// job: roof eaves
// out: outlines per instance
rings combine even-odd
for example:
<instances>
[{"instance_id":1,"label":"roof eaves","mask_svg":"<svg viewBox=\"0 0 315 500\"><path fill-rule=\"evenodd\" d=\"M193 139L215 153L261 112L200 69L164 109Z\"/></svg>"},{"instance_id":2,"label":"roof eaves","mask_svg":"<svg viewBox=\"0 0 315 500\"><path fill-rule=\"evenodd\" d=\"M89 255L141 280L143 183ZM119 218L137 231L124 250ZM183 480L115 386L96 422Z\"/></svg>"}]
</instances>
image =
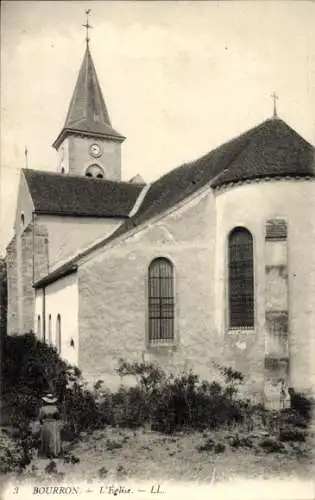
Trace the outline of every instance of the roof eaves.
<instances>
[{"instance_id":1,"label":"roof eaves","mask_svg":"<svg viewBox=\"0 0 315 500\"><path fill-rule=\"evenodd\" d=\"M50 211L38 209L35 209L34 212L35 213L39 215L62 216L77 217L81 217L103 219L127 219L129 218L128 214L120 215L122 214L109 214L85 213L78 213L74 211Z\"/></svg>"},{"instance_id":2,"label":"roof eaves","mask_svg":"<svg viewBox=\"0 0 315 500\"><path fill-rule=\"evenodd\" d=\"M98 250L104 246L115 241L120 237L132 235L133 231L137 231L142 227L146 227L151 222L159 219L177 208L179 208L186 202L186 198L170 208L168 209L137 224L132 218L127 218L124 224L129 223L129 227L125 228L121 233L117 232L121 226L119 226L115 232L82 251L65 264L34 284L33 287L37 289L42 288L55 281L73 272L77 271L80 259L84 258L94 251ZM203 192L209 188L209 182L193 193L193 197L194 197ZM191 194L188 198L192 197Z\"/></svg>"},{"instance_id":3,"label":"roof eaves","mask_svg":"<svg viewBox=\"0 0 315 500\"><path fill-rule=\"evenodd\" d=\"M89 137L100 137L112 140L116 142L122 142L127 138L117 132L117 134L114 130L112 131L116 133L110 134L111 133L106 134L98 132L88 131L76 128L64 127L52 145L56 150L67 135L72 133L73 134L83 135Z\"/></svg>"},{"instance_id":4,"label":"roof eaves","mask_svg":"<svg viewBox=\"0 0 315 500\"><path fill-rule=\"evenodd\" d=\"M33 288L37 289L42 288L44 288L48 285L52 283L77 271L77 265L70 261L66 264L57 269L49 274L43 278L37 281L33 284Z\"/></svg>"},{"instance_id":5,"label":"roof eaves","mask_svg":"<svg viewBox=\"0 0 315 500\"><path fill-rule=\"evenodd\" d=\"M263 173L261 174L257 174L251 177L249 176L242 178L236 178L226 179L223 175L221 180L219 177L212 185L214 189L231 185L251 183L264 179L267 181L274 180L274 181L278 180L289 179L301 179L310 180L315 177L315 172L314 174L308 173L293 173L289 174L285 173L277 174L278 173L270 174Z\"/></svg>"},{"instance_id":6,"label":"roof eaves","mask_svg":"<svg viewBox=\"0 0 315 500\"><path fill-rule=\"evenodd\" d=\"M129 227L125 227L119 226L115 232L89 247L75 257L73 261L77 263L81 258L85 257L91 253L112 242L116 240L120 237L127 236L127 235L131 236L135 230L137 231L141 228L145 229L149 225L156 222L162 218L176 210L181 208L189 199L193 199L211 188L208 182L201 186L195 191L189 195L172 206L158 213L151 216L147 219L138 222L136 218L131 218L126 220L123 224L129 224ZM118 230L122 229L122 231Z\"/></svg>"}]
</instances>

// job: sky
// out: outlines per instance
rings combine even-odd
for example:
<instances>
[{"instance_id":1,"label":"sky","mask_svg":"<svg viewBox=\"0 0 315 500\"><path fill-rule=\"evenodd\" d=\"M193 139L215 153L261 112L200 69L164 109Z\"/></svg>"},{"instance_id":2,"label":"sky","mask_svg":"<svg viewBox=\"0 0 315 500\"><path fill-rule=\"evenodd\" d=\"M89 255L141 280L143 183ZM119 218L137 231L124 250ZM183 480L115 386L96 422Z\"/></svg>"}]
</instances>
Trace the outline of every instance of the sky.
<instances>
[{"instance_id":1,"label":"sky","mask_svg":"<svg viewBox=\"0 0 315 500\"><path fill-rule=\"evenodd\" d=\"M113 127L128 139L123 143L122 178L126 181L138 173L149 183L182 163L193 160L272 116L273 106L271 95L275 90L279 97L277 104L279 116L308 141L315 145L315 2L231 1L150 1L12 1L1 1L1 157L0 254L4 254L5 248L12 236L20 169L25 166L24 149L28 147L28 168L55 171L57 164L56 152L51 146L62 128L85 49L85 9L90 8L91 39L90 47Z\"/></svg>"}]
</instances>

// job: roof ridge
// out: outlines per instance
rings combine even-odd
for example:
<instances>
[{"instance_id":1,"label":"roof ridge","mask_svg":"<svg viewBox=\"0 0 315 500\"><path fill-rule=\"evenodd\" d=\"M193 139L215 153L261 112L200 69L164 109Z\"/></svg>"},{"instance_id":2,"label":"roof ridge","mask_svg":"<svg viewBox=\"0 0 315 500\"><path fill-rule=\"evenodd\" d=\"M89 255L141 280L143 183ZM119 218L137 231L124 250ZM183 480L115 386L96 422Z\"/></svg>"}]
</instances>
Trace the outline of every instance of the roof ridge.
<instances>
[{"instance_id":1,"label":"roof ridge","mask_svg":"<svg viewBox=\"0 0 315 500\"><path fill-rule=\"evenodd\" d=\"M144 189L141 194L146 194L135 211L135 201L141 201L139 196L133 203L132 210L128 212L129 216L111 234L76 256L71 263L71 265L97 248L106 245L120 237L158 217L162 217L171 210L209 185L209 190L228 182L241 182L254 179L258 176L270 179L286 178L294 175L295 170L299 176L306 176L315 177L314 162L314 147L281 119L276 119L268 119L261 123L217 147L194 161L185 163L166 173ZM247 155L242 155L247 149ZM261 146L266 147L263 152Z\"/></svg>"},{"instance_id":2,"label":"roof ridge","mask_svg":"<svg viewBox=\"0 0 315 500\"><path fill-rule=\"evenodd\" d=\"M132 183L128 181L117 181L105 178L101 179L90 177L83 176L78 174L62 174L56 171L44 170L32 169L23 167L21 170L24 173L31 173L49 175L66 179L79 179L84 181L82 182L97 182L110 183L114 185L122 185L138 187L143 187L147 184L139 183Z\"/></svg>"}]
</instances>

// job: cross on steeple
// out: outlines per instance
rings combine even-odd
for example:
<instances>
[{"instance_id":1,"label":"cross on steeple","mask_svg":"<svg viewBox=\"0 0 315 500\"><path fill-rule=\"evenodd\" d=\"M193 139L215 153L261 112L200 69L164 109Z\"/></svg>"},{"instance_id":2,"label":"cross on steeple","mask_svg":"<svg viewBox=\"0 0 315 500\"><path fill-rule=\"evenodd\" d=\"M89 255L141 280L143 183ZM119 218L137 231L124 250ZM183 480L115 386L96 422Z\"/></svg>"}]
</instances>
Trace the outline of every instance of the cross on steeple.
<instances>
[{"instance_id":1,"label":"cross on steeple","mask_svg":"<svg viewBox=\"0 0 315 500\"><path fill-rule=\"evenodd\" d=\"M89 43L89 29L93 27L90 24L89 26L88 17L91 11L91 9L89 9L85 11L86 17L86 24L81 25L86 28L86 40L87 46Z\"/></svg>"},{"instance_id":2,"label":"cross on steeple","mask_svg":"<svg viewBox=\"0 0 315 500\"><path fill-rule=\"evenodd\" d=\"M277 92L273 92L271 95L271 96L273 100L273 118L277 118L278 114L277 116L277 109L276 102L279 98L277 94L275 93Z\"/></svg>"}]
</instances>

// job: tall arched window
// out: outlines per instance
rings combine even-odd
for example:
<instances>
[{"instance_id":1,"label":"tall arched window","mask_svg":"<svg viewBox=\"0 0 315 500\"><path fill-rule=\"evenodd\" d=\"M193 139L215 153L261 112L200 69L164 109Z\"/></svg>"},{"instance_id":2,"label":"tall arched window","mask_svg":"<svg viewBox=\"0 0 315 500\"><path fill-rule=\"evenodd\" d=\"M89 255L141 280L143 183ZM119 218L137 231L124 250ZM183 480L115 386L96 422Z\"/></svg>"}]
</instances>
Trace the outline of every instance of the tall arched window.
<instances>
[{"instance_id":1,"label":"tall arched window","mask_svg":"<svg viewBox=\"0 0 315 500\"><path fill-rule=\"evenodd\" d=\"M229 328L250 328L254 327L254 277L253 254L253 239L251 234L246 228L238 227L231 231L229 238L229 248L228 265L229 269L228 284L229 308Z\"/></svg>"},{"instance_id":2,"label":"tall arched window","mask_svg":"<svg viewBox=\"0 0 315 500\"><path fill-rule=\"evenodd\" d=\"M61 318L60 314L57 315L56 324L56 345L57 351L60 355L61 351Z\"/></svg>"},{"instance_id":3,"label":"tall arched window","mask_svg":"<svg viewBox=\"0 0 315 500\"><path fill-rule=\"evenodd\" d=\"M41 338L41 317L39 314L37 317L37 335L40 340Z\"/></svg>"},{"instance_id":4,"label":"tall arched window","mask_svg":"<svg viewBox=\"0 0 315 500\"><path fill-rule=\"evenodd\" d=\"M49 314L48 321L48 340L49 344L52 344L52 321L51 314Z\"/></svg>"},{"instance_id":5,"label":"tall arched window","mask_svg":"<svg viewBox=\"0 0 315 500\"><path fill-rule=\"evenodd\" d=\"M172 262L165 258L157 258L150 263L148 275L148 309L148 325L149 329L148 334L150 343L172 343L174 340L174 325L175 309L174 286L174 275Z\"/></svg>"}]
</instances>

